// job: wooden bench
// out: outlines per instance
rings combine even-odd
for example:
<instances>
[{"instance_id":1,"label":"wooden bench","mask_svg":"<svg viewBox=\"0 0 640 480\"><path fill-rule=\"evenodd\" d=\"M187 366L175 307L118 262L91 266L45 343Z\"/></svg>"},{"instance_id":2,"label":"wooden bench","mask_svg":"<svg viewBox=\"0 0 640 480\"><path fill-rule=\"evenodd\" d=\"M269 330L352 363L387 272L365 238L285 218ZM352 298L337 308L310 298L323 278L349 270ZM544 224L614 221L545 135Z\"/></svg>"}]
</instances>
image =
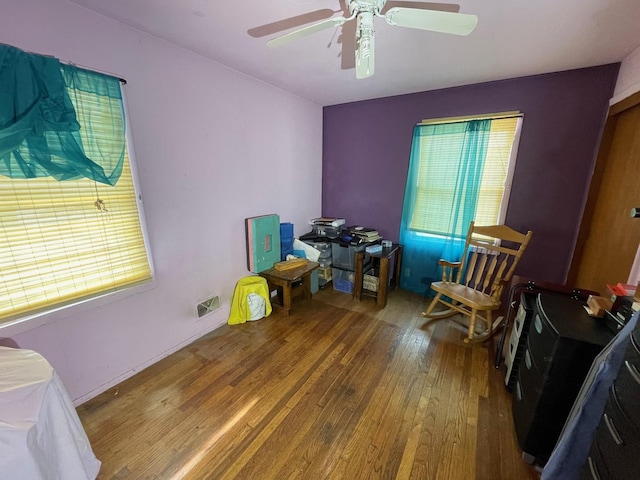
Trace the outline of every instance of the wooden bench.
<instances>
[{"instance_id":1,"label":"wooden bench","mask_svg":"<svg viewBox=\"0 0 640 480\"><path fill-rule=\"evenodd\" d=\"M258 273L267 280L268 286L270 293L277 289L277 295L279 304L272 304L272 306L281 308L287 317L290 312L292 299L299 295L303 295L305 299L312 299L311 287L311 273L319 267L319 263L310 261L306 264L295 268L283 270L278 270L274 268Z\"/></svg>"}]
</instances>

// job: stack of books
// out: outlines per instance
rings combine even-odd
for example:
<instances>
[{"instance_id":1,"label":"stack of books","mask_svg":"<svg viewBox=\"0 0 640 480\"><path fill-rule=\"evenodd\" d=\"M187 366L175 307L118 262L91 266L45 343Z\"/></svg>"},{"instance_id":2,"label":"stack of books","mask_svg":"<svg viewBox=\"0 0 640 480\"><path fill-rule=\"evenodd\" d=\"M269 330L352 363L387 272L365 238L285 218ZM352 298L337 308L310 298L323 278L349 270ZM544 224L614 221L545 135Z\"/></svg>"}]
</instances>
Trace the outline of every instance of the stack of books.
<instances>
[{"instance_id":1,"label":"stack of books","mask_svg":"<svg viewBox=\"0 0 640 480\"><path fill-rule=\"evenodd\" d=\"M633 285L628 284L618 283L619 284L613 285L606 284L612 295L619 296L634 296L636 292L637 287Z\"/></svg>"},{"instance_id":2,"label":"stack of books","mask_svg":"<svg viewBox=\"0 0 640 480\"><path fill-rule=\"evenodd\" d=\"M364 242L368 243L376 241L381 239L382 237L377 230L372 229L359 226L355 226L348 229L351 234L355 237L362 239Z\"/></svg>"}]
</instances>

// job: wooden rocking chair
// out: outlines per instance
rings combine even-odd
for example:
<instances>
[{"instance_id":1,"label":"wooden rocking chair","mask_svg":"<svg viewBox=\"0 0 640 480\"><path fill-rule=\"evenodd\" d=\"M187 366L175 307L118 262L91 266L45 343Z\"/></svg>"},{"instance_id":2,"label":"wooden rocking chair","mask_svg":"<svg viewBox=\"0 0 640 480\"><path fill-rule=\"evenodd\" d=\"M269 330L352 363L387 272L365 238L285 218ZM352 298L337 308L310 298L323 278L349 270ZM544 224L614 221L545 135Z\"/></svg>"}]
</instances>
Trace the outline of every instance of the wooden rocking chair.
<instances>
[{"instance_id":1,"label":"wooden rocking chair","mask_svg":"<svg viewBox=\"0 0 640 480\"><path fill-rule=\"evenodd\" d=\"M501 322L501 316L494 321L491 313L499 308L501 294L505 285L510 281L516 266L527 246L532 235L531 231L523 234L504 225L484 226L476 226L471 221L461 262L438 261L443 270L441 282L432 282L431 287L437 294L422 316L436 320L446 318L460 313L469 317L468 332L465 343L483 341L490 337ZM486 325L484 332L476 334L476 327L478 316ZM448 310L432 313L434 307L439 303L445 304Z\"/></svg>"}]
</instances>

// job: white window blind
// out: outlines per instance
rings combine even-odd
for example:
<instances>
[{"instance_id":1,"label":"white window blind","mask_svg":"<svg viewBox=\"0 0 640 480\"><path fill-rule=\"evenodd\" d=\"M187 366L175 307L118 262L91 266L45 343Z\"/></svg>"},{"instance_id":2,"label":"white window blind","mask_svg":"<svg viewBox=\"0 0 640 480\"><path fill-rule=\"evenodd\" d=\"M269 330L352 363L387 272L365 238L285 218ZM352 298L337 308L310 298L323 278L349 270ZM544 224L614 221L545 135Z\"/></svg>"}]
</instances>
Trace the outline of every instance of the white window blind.
<instances>
[{"instance_id":1,"label":"white window blind","mask_svg":"<svg viewBox=\"0 0 640 480\"><path fill-rule=\"evenodd\" d=\"M458 174L461 138L465 134L461 132L444 135L426 136L420 138L420 159L415 206L410 225L411 230L438 235L448 235L450 228L451 208L456 189L456 181ZM513 170L515 153L521 116L492 119L486 158L483 168L475 217L476 225L488 225L502 223L508 198Z\"/></svg>"},{"instance_id":2,"label":"white window blind","mask_svg":"<svg viewBox=\"0 0 640 480\"><path fill-rule=\"evenodd\" d=\"M151 267L142 230L137 197L129 159L126 154L122 175L115 186L109 186L86 179L70 181L57 181L50 177L26 179L16 179L0 176L0 323L31 314L118 290L151 279ZM113 104L115 100L75 90L70 97L83 96L82 107L74 104L79 123L83 126L83 118L91 117L94 139L100 139L100 148L109 148L109 131L112 127L112 115L121 115L121 107Z\"/></svg>"}]
</instances>

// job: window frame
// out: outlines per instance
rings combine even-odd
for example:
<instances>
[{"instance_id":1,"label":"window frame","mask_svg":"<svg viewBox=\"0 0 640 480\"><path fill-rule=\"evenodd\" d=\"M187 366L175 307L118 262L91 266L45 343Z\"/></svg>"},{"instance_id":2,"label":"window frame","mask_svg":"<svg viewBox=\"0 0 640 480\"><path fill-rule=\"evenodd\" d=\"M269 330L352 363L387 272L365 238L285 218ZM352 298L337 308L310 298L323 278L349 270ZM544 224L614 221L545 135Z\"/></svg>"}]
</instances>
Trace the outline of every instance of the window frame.
<instances>
[{"instance_id":1,"label":"window frame","mask_svg":"<svg viewBox=\"0 0 640 480\"><path fill-rule=\"evenodd\" d=\"M524 113L517 111L508 111L510 112L495 113L476 115L426 119L422 120L418 125L427 125L442 124L458 122L466 122L474 120L485 119L517 118L516 123L513 140L507 166L503 191L498 212L496 224L504 224L509 203L515 171L520 140L524 118ZM420 231L407 226L407 228L413 231L415 235L422 237L439 238L449 238L449 235ZM453 236L453 240L457 239L464 242L464 237Z\"/></svg>"}]
</instances>

